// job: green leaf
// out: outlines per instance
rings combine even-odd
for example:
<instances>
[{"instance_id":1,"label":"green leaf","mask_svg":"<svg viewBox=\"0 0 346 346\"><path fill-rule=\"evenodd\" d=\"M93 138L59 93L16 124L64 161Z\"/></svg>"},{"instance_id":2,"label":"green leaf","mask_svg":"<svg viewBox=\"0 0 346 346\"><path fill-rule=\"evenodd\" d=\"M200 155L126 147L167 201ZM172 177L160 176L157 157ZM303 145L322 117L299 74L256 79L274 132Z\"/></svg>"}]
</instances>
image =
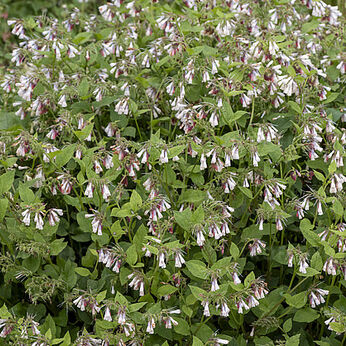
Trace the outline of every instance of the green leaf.
<instances>
[{"instance_id":1,"label":"green leaf","mask_svg":"<svg viewBox=\"0 0 346 346\"><path fill-rule=\"evenodd\" d=\"M325 179L324 175L319 172L315 170L314 169L314 174L318 180L321 180L319 181L324 182L325 180Z\"/></svg>"},{"instance_id":2,"label":"green leaf","mask_svg":"<svg viewBox=\"0 0 346 346\"><path fill-rule=\"evenodd\" d=\"M332 211L333 209L334 213L340 217L342 217L344 212L344 209L341 203L338 199L335 198L332 206Z\"/></svg>"},{"instance_id":3,"label":"green leaf","mask_svg":"<svg viewBox=\"0 0 346 346\"><path fill-rule=\"evenodd\" d=\"M174 331L179 334L184 335L190 335L190 329L189 325L184 319L177 317L173 316L174 320L176 320L178 323L179 324L174 326Z\"/></svg>"},{"instance_id":4,"label":"green leaf","mask_svg":"<svg viewBox=\"0 0 346 346\"><path fill-rule=\"evenodd\" d=\"M91 275L91 272L86 268L81 267L77 267L76 269L75 267L75 272L79 275L85 277Z\"/></svg>"},{"instance_id":5,"label":"green leaf","mask_svg":"<svg viewBox=\"0 0 346 346\"><path fill-rule=\"evenodd\" d=\"M130 205L132 210L137 211L142 205L142 199L141 197L136 190L133 190L130 200Z\"/></svg>"},{"instance_id":6,"label":"green leaf","mask_svg":"<svg viewBox=\"0 0 346 346\"><path fill-rule=\"evenodd\" d=\"M345 333L346 329L345 324L337 322L331 322L329 325L332 330L340 334Z\"/></svg>"},{"instance_id":7,"label":"green leaf","mask_svg":"<svg viewBox=\"0 0 346 346\"><path fill-rule=\"evenodd\" d=\"M299 114L303 113L302 112L302 111L299 105L295 102L290 100L289 102L288 100L288 103L292 109L298 113Z\"/></svg>"},{"instance_id":8,"label":"green leaf","mask_svg":"<svg viewBox=\"0 0 346 346\"><path fill-rule=\"evenodd\" d=\"M137 261L137 256L138 258L136 247L135 245L132 245L127 249L126 254L126 262L131 265L134 265Z\"/></svg>"},{"instance_id":9,"label":"green leaf","mask_svg":"<svg viewBox=\"0 0 346 346\"><path fill-rule=\"evenodd\" d=\"M91 32L81 32L74 37L73 42L78 45L78 44L80 45L86 42L90 41L93 35L93 33Z\"/></svg>"},{"instance_id":10,"label":"green leaf","mask_svg":"<svg viewBox=\"0 0 346 346\"><path fill-rule=\"evenodd\" d=\"M202 301L204 300L207 295L207 292L204 290L200 288L195 286L189 285L189 287L193 295L197 300Z\"/></svg>"},{"instance_id":11,"label":"green leaf","mask_svg":"<svg viewBox=\"0 0 346 346\"><path fill-rule=\"evenodd\" d=\"M202 279L206 279L206 274L207 274L206 270L206 266L204 262L197 260L190 260L185 263L188 270L196 277Z\"/></svg>"},{"instance_id":12,"label":"green leaf","mask_svg":"<svg viewBox=\"0 0 346 346\"><path fill-rule=\"evenodd\" d=\"M99 304L100 303L105 299L107 294L107 290L105 290L103 291L98 294L97 293L96 300ZM118 295L118 292L117 293Z\"/></svg>"},{"instance_id":13,"label":"green leaf","mask_svg":"<svg viewBox=\"0 0 346 346\"><path fill-rule=\"evenodd\" d=\"M247 276L244 281L244 286L247 287L248 287L250 283L252 283L255 279L255 275L253 271L251 272L247 275Z\"/></svg>"},{"instance_id":14,"label":"green leaf","mask_svg":"<svg viewBox=\"0 0 346 346\"><path fill-rule=\"evenodd\" d=\"M178 288L168 284L166 285L160 286L157 291L157 293L159 296L163 296L170 295L177 291L178 289Z\"/></svg>"},{"instance_id":15,"label":"green leaf","mask_svg":"<svg viewBox=\"0 0 346 346\"><path fill-rule=\"evenodd\" d=\"M284 322L283 326L283 330L287 333L292 329L292 319L290 318Z\"/></svg>"},{"instance_id":16,"label":"green leaf","mask_svg":"<svg viewBox=\"0 0 346 346\"><path fill-rule=\"evenodd\" d=\"M184 202L188 202L196 204L200 203L204 200L206 199L207 195L205 191L189 189L186 189L180 196L179 201L180 203Z\"/></svg>"},{"instance_id":17,"label":"green leaf","mask_svg":"<svg viewBox=\"0 0 346 346\"><path fill-rule=\"evenodd\" d=\"M181 227L185 230L189 230L191 227L192 212L191 212L190 208L186 208L183 212L174 211L174 216L175 220L178 224Z\"/></svg>"},{"instance_id":18,"label":"green leaf","mask_svg":"<svg viewBox=\"0 0 346 346\"><path fill-rule=\"evenodd\" d=\"M334 173L335 172L337 168L336 163L336 161L332 161L328 167L328 171L330 175Z\"/></svg>"},{"instance_id":19,"label":"green leaf","mask_svg":"<svg viewBox=\"0 0 346 346\"><path fill-rule=\"evenodd\" d=\"M321 271L323 266L323 262L321 256L319 252L315 252L312 257L311 260L311 267L319 271Z\"/></svg>"},{"instance_id":20,"label":"green leaf","mask_svg":"<svg viewBox=\"0 0 346 346\"><path fill-rule=\"evenodd\" d=\"M0 309L0 318L4 319L11 318L12 316L10 312L8 310L5 304L4 303Z\"/></svg>"},{"instance_id":21,"label":"green leaf","mask_svg":"<svg viewBox=\"0 0 346 346\"><path fill-rule=\"evenodd\" d=\"M234 260L236 260L239 256L240 252L236 244L232 242L230 248L230 253Z\"/></svg>"},{"instance_id":22,"label":"green leaf","mask_svg":"<svg viewBox=\"0 0 346 346\"><path fill-rule=\"evenodd\" d=\"M308 242L313 246L318 246L321 244L321 240L317 234L314 232L309 230L313 228L313 227L308 219L303 219L300 223L300 229L303 235Z\"/></svg>"},{"instance_id":23,"label":"green leaf","mask_svg":"<svg viewBox=\"0 0 346 346\"><path fill-rule=\"evenodd\" d=\"M79 85L78 90L78 92L80 97L84 97L88 95L89 86L89 82L88 82L87 78L83 78Z\"/></svg>"},{"instance_id":24,"label":"green leaf","mask_svg":"<svg viewBox=\"0 0 346 346\"><path fill-rule=\"evenodd\" d=\"M75 144L71 144L66 147L57 154L55 158L55 162L56 164L59 168L65 165L73 156L76 146Z\"/></svg>"},{"instance_id":25,"label":"green leaf","mask_svg":"<svg viewBox=\"0 0 346 346\"><path fill-rule=\"evenodd\" d=\"M246 196L251 199L253 198L253 196L251 190L247 188L240 186L238 186L239 190Z\"/></svg>"},{"instance_id":26,"label":"green leaf","mask_svg":"<svg viewBox=\"0 0 346 346\"><path fill-rule=\"evenodd\" d=\"M7 198L2 198L4 199L0 199L0 222L2 221L6 213L8 205L9 202Z\"/></svg>"},{"instance_id":27,"label":"green leaf","mask_svg":"<svg viewBox=\"0 0 346 346\"><path fill-rule=\"evenodd\" d=\"M284 345L289 346L299 346L300 344L300 334L296 334L298 335L295 335L291 337L290 337L286 340L286 344Z\"/></svg>"},{"instance_id":28,"label":"green leaf","mask_svg":"<svg viewBox=\"0 0 346 346\"><path fill-rule=\"evenodd\" d=\"M63 339L63 343L59 346L67 346L71 345L71 339L69 331L68 330Z\"/></svg>"},{"instance_id":29,"label":"green leaf","mask_svg":"<svg viewBox=\"0 0 346 346\"><path fill-rule=\"evenodd\" d=\"M56 256L67 246L67 242L66 241L65 243L63 238L61 238L53 241L50 245L50 251L51 249L50 255L55 256Z\"/></svg>"},{"instance_id":30,"label":"green leaf","mask_svg":"<svg viewBox=\"0 0 346 346\"><path fill-rule=\"evenodd\" d=\"M5 192L9 191L12 185L14 180L15 172L14 170L11 170L0 176L0 194L2 194Z\"/></svg>"},{"instance_id":31,"label":"green leaf","mask_svg":"<svg viewBox=\"0 0 346 346\"><path fill-rule=\"evenodd\" d=\"M319 313L315 310L311 308L307 307L308 308L301 309L296 312L294 316L293 320L297 322L308 323L309 323L315 320L319 317Z\"/></svg>"},{"instance_id":32,"label":"green leaf","mask_svg":"<svg viewBox=\"0 0 346 346\"><path fill-rule=\"evenodd\" d=\"M302 308L306 303L307 301L307 292L302 292L293 296L289 295L290 294L285 294L287 304L294 307L298 309Z\"/></svg>"},{"instance_id":33,"label":"green leaf","mask_svg":"<svg viewBox=\"0 0 346 346\"><path fill-rule=\"evenodd\" d=\"M204 344L200 339L195 336L193 336L193 341L192 346L204 346Z\"/></svg>"},{"instance_id":34,"label":"green leaf","mask_svg":"<svg viewBox=\"0 0 346 346\"><path fill-rule=\"evenodd\" d=\"M323 102L323 104L327 104L335 100L339 95L339 93L330 93L327 97Z\"/></svg>"}]
</instances>

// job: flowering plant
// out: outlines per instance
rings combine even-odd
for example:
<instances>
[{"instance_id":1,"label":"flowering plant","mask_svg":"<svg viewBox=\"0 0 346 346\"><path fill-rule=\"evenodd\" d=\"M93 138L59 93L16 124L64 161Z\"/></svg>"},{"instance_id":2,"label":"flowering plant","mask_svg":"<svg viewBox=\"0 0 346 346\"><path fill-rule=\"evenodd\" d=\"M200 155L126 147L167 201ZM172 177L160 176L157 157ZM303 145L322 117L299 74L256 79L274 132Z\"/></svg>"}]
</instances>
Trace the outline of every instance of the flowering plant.
<instances>
[{"instance_id":1,"label":"flowering plant","mask_svg":"<svg viewBox=\"0 0 346 346\"><path fill-rule=\"evenodd\" d=\"M345 298L342 293L346 280L345 241L344 148L346 138L343 99L346 59L342 51L343 19L338 8L319 1L306 0L246 1L241 0L131 1L113 0L101 5L95 14L64 6L61 20L44 16L9 19L8 24L19 43L1 80L0 145L0 239L1 243L0 336L6 342L24 345L244 345L248 342L257 345L339 344L345 340L346 323Z\"/></svg>"}]
</instances>

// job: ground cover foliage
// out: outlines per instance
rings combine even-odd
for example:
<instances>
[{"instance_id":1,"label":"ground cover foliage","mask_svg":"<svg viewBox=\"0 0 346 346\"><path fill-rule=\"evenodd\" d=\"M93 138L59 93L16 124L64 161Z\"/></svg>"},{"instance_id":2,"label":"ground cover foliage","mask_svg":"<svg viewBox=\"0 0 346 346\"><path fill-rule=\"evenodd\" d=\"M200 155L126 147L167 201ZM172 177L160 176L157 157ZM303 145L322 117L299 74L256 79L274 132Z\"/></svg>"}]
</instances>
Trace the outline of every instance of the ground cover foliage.
<instances>
[{"instance_id":1,"label":"ground cover foliage","mask_svg":"<svg viewBox=\"0 0 346 346\"><path fill-rule=\"evenodd\" d=\"M55 18L50 15L8 18L8 26L18 44L4 59L11 61L1 77L0 144L0 344L33 345L320 345L340 345L345 341L346 317L344 292L346 271L344 168L345 142L344 85L346 62L343 50L343 19L338 7L312 0L294 1L125 1L116 0L98 4L81 1L77 8L62 5Z\"/></svg>"}]
</instances>

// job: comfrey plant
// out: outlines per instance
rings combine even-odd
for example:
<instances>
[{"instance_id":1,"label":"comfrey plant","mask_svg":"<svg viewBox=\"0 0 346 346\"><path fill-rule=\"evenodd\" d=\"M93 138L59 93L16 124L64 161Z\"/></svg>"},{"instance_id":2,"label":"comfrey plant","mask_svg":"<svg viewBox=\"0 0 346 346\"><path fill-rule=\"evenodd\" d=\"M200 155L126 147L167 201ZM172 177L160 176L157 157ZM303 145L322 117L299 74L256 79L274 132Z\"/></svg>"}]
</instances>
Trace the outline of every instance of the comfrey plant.
<instances>
[{"instance_id":1,"label":"comfrey plant","mask_svg":"<svg viewBox=\"0 0 346 346\"><path fill-rule=\"evenodd\" d=\"M79 9L70 4L61 8L61 18L52 18L48 15L8 19L8 25L17 42L10 55L10 64L1 74L0 149L0 240L1 244L0 335L4 343L23 345L215 345L334 344L345 343L345 299L342 294L346 281L345 196L344 146L346 142L344 96L346 57L342 50L344 21L338 8L318 0L258 1L235 0L139 1L110 0L94 8L96 1L79 1Z\"/></svg>"}]
</instances>

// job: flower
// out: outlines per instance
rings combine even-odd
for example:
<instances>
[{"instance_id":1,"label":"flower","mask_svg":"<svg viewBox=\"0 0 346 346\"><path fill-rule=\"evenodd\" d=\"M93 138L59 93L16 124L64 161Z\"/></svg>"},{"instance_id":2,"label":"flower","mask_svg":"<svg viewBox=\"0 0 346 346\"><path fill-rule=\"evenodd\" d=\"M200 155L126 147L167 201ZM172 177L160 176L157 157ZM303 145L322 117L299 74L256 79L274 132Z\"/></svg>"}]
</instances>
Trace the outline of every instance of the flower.
<instances>
[{"instance_id":1,"label":"flower","mask_svg":"<svg viewBox=\"0 0 346 346\"><path fill-rule=\"evenodd\" d=\"M59 216L61 216L63 215L63 211L64 210L60 209L53 208L48 211L48 218L50 226L55 226L60 220Z\"/></svg>"},{"instance_id":2,"label":"flower","mask_svg":"<svg viewBox=\"0 0 346 346\"><path fill-rule=\"evenodd\" d=\"M154 334L154 330L155 326L156 326L155 321L153 317L149 317L148 323L147 326L146 332L150 334Z\"/></svg>"},{"instance_id":3,"label":"flower","mask_svg":"<svg viewBox=\"0 0 346 346\"><path fill-rule=\"evenodd\" d=\"M264 242L258 239L255 239L253 243L248 245L248 246L250 250L250 256L255 256L262 253L263 250L265 249L266 245Z\"/></svg>"}]
</instances>

